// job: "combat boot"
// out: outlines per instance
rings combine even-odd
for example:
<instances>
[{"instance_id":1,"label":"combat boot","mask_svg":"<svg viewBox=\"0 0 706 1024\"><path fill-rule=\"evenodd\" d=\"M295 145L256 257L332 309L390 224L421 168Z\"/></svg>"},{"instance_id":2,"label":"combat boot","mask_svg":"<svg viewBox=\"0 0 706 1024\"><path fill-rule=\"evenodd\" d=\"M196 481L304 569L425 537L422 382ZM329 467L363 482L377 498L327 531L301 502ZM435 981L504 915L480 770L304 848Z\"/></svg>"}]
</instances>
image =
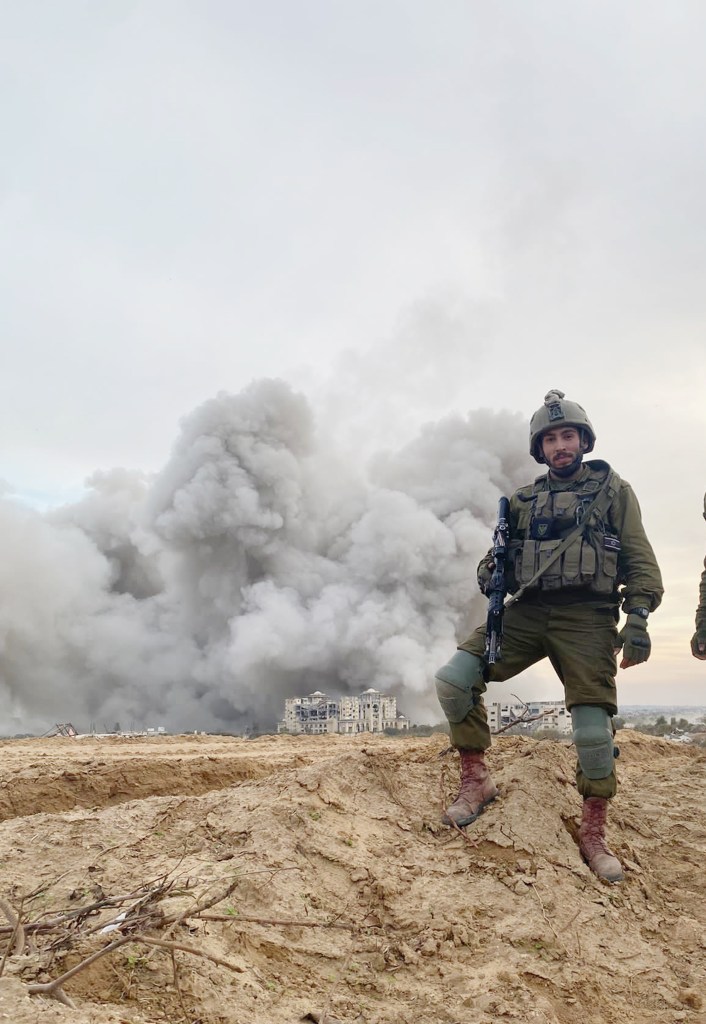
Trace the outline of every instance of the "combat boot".
<instances>
[{"instance_id":1,"label":"combat boot","mask_svg":"<svg viewBox=\"0 0 706 1024\"><path fill-rule=\"evenodd\" d=\"M579 843L580 851L592 871L600 878L613 883L623 880L624 876L620 862L608 847L605 837L605 827L607 816L608 800L600 797L589 797L584 799L581 824L579 830Z\"/></svg>"},{"instance_id":2,"label":"combat boot","mask_svg":"<svg viewBox=\"0 0 706 1024\"><path fill-rule=\"evenodd\" d=\"M456 799L448 808L442 819L443 824L463 827L475 821L485 807L495 799L498 794L498 790L492 781L484 759L484 751L478 751L459 749L461 764L461 785Z\"/></svg>"}]
</instances>

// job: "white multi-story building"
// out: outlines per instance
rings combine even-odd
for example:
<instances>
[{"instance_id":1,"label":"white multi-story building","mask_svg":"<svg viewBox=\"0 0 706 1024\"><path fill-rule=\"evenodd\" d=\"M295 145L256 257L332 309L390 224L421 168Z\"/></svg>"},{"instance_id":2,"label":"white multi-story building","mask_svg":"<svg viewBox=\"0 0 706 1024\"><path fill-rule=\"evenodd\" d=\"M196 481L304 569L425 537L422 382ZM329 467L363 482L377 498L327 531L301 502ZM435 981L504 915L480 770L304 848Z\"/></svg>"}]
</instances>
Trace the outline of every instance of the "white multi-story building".
<instances>
[{"instance_id":1,"label":"white multi-story building","mask_svg":"<svg viewBox=\"0 0 706 1024\"><path fill-rule=\"evenodd\" d=\"M326 733L356 734L364 732L380 733L389 728L404 730L409 728L409 721L405 716L397 713L396 698L371 688L358 696L345 696L335 700L318 690L306 697L296 697L285 700L285 711L283 720L278 723L278 732L317 734Z\"/></svg>"},{"instance_id":2,"label":"white multi-story building","mask_svg":"<svg viewBox=\"0 0 706 1024\"><path fill-rule=\"evenodd\" d=\"M278 725L278 732L304 733L317 734L338 732L338 707L336 702L320 691L316 691L305 697L297 697L285 700L285 709L284 718Z\"/></svg>"},{"instance_id":3,"label":"white multi-story building","mask_svg":"<svg viewBox=\"0 0 706 1024\"><path fill-rule=\"evenodd\" d=\"M513 723L522 724L522 719L537 719L527 724L527 729L555 729L563 735L571 735L573 731L571 715L567 710L564 702L537 701L526 704L503 704L496 702L486 704L490 732L498 732L501 728L509 726Z\"/></svg>"}]
</instances>

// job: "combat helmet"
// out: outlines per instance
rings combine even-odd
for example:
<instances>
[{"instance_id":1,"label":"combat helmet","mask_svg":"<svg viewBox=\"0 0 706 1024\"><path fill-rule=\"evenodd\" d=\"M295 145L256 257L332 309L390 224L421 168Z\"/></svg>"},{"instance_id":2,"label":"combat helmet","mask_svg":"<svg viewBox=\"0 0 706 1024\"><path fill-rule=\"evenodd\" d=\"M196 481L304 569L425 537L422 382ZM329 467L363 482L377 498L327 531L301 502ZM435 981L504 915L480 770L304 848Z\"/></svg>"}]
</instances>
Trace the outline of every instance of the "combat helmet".
<instances>
[{"instance_id":1,"label":"combat helmet","mask_svg":"<svg viewBox=\"0 0 706 1024\"><path fill-rule=\"evenodd\" d=\"M594 429L583 407L576 402L565 400L565 393L558 389L551 389L545 396L543 405L532 416L530 422L530 454L540 464L545 462L542 452L541 437L547 430L567 426L576 427L587 442L586 453L593 450L596 438Z\"/></svg>"}]
</instances>

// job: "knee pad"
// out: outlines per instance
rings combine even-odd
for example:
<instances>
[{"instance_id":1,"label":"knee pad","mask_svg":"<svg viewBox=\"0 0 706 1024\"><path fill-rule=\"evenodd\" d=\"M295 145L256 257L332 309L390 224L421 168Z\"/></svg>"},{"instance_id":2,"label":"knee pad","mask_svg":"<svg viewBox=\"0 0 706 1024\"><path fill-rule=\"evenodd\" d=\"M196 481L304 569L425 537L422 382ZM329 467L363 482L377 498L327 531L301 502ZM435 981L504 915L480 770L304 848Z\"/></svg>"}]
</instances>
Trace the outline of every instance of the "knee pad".
<instances>
[{"instance_id":1,"label":"knee pad","mask_svg":"<svg viewBox=\"0 0 706 1024\"><path fill-rule=\"evenodd\" d=\"M435 677L437 695L443 711L448 721L452 723L459 723L463 721L475 703L473 688L476 684L483 684L485 664L481 658L464 650L457 650L448 663L438 670Z\"/></svg>"},{"instance_id":2,"label":"knee pad","mask_svg":"<svg viewBox=\"0 0 706 1024\"><path fill-rule=\"evenodd\" d=\"M603 708L589 705L577 705L571 709L572 722L574 727L573 738L581 770L588 779L597 780L610 776L614 767L614 751L613 732L611 718Z\"/></svg>"}]
</instances>

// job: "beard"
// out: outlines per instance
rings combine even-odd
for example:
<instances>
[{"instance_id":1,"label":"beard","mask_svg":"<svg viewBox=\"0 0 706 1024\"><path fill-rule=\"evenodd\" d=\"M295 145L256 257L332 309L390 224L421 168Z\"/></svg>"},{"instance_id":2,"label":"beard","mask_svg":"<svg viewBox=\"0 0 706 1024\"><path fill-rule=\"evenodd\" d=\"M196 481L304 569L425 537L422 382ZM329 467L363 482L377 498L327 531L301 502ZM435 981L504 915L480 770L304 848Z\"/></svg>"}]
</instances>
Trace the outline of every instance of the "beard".
<instances>
[{"instance_id":1,"label":"beard","mask_svg":"<svg viewBox=\"0 0 706 1024\"><path fill-rule=\"evenodd\" d=\"M570 477L578 471L582 463L584 453L579 451L571 462L559 467L550 466L550 470L551 474L560 479Z\"/></svg>"}]
</instances>

